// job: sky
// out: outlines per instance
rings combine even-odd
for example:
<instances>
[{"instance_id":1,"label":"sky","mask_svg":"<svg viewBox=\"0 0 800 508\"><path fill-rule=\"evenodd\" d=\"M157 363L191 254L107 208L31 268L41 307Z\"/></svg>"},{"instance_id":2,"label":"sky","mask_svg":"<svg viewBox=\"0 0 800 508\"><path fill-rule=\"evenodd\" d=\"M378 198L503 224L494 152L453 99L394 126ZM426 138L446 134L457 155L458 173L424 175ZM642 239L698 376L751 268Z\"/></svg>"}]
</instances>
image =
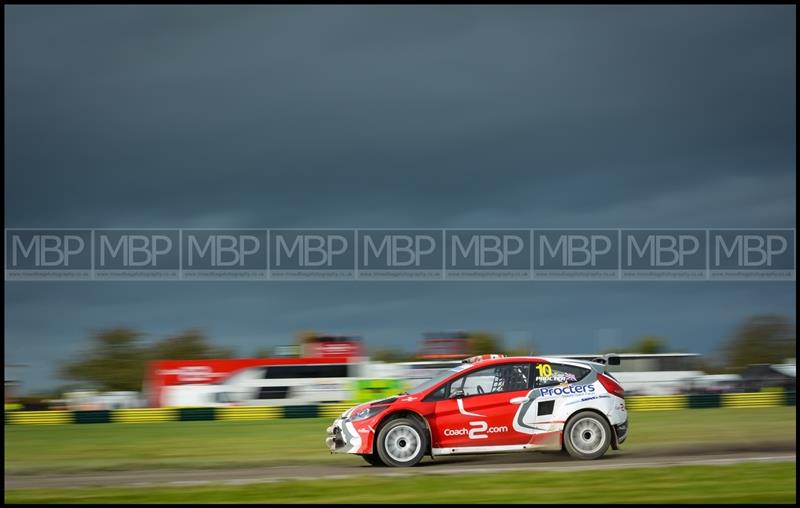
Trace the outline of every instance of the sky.
<instances>
[{"instance_id":1,"label":"sky","mask_svg":"<svg viewBox=\"0 0 800 508\"><path fill-rule=\"evenodd\" d=\"M790 6L93 6L9 6L5 8L5 227L228 228L359 227L460 228L794 228L796 224L796 7ZM57 365L84 350L91 333L117 325L137 328L154 340L189 329L202 329L216 344L234 347L243 357L259 349L292 342L298 329L361 335L369 346L414 350L425 332L476 328L501 334L508 345L534 344L539 353L584 353L626 344L643 335L664 336L673 348L711 355L749 315L774 312L795 321L795 282L142 282L84 282L5 282L5 362L28 366L5 371L28 392L58 386Z\"/></svg>"}]
</instances>

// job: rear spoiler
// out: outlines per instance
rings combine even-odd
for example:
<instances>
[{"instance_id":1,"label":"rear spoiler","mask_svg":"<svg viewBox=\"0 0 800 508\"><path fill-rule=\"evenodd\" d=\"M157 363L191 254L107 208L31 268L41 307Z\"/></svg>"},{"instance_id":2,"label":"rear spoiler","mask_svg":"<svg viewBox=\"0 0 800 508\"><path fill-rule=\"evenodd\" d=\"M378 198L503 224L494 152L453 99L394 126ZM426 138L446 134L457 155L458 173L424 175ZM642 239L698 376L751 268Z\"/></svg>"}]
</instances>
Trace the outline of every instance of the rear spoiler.
<instances>
[{"instance_id":1,"label":"rear spoiler","mask_svg":"<svg viewBox=\"0 0 800 508\"><path fill-rule=\"evenodd\" d=\"M687 357L696 357L700 355L693 353L658 353L650 354L628 353L609 353L601 355L552 355L554 357L560 358L585 360L606 365L619 365L622 360L647 359L654 358Z\"/></svg>"}]
</instances>

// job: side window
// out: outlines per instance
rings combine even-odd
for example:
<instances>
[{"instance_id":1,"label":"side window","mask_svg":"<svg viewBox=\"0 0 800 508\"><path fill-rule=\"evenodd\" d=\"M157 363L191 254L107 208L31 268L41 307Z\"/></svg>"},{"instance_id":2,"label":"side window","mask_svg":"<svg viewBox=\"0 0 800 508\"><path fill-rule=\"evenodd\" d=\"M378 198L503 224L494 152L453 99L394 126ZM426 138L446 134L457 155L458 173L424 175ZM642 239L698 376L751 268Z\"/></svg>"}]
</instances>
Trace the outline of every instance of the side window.
<instances>
[{"instance_id":1,"label":"side window","mask_svg":"<svg viewBox=\"0 0 800 508\"><path fill-rule=\"evenodd\" d=\"M461 377L449 384L449 397L454 398L485 394L525 390L529 389L530 375L530 363L516 363L499 365L477 370Z\"/></svg>"},{"instance_id":2,"label":"side window","mask_svg":"<svg viewBox=\"0 0 800 508\"><path fill-rule=\"evenodd\" d=\"M552 386L567 383L573 383L581 380L591 371L586 368L562 364L542 362L538 362L534 365L535 373L535 387Z\"/></svg>"}]
</instances>

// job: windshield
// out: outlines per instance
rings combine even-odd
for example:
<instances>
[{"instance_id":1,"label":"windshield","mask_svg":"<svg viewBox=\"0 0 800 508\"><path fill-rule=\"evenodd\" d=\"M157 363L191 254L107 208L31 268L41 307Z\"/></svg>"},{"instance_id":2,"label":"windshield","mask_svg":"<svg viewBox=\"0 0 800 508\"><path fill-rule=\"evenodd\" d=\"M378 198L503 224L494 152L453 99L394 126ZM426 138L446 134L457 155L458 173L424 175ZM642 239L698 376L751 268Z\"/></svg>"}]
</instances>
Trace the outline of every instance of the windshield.
<instances>
[{"instance_id":1,"label":"windshield","mask_svg":"<svg viewBox=\"0 0 800 508\"><path fill-rule=\"evenodd\" d=\"M437 384L454 373L469 367L469 364L463 364L452 368L440 371L432 378L422 383L405 393L412 394L420 393Z\"/></svg>"}]
</instances>

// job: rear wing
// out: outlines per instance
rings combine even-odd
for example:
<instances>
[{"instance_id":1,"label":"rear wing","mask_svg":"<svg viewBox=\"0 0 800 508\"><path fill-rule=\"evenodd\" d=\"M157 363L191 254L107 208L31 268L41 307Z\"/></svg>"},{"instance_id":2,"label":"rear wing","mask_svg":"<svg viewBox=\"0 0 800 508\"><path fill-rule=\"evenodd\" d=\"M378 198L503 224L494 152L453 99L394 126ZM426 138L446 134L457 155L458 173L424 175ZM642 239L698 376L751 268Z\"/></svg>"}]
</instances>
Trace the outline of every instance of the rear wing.
<instances>
[{"instance_id":1,"label":"rear wing","mask_svg":"<svg viewBox=\"0 0 800 508\"><path fill-rule=\"evenodd\" d=\"M694 353L655 353L651 354L637 353L610 353L601 355L595 354L561 355L547 355L556 358L585 360L605 365L620 365L622 360L650 359L661 358L697 357L701 355Z\"/></svg>"}]
</instances>

